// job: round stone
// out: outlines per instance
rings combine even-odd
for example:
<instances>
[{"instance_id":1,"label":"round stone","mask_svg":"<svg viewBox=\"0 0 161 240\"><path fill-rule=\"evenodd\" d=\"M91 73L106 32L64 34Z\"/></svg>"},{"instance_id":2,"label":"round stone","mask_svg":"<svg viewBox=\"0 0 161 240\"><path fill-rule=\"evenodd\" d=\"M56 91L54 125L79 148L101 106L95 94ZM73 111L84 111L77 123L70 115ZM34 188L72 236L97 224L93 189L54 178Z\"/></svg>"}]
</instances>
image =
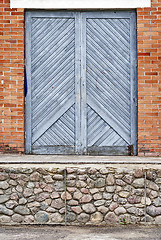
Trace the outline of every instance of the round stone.
<instances>
[{"instance_id":1,"label":"round stone","mask_svg":"<svg viewBox=\"0 0 161 240\"><path fill-rule=\"evenodd\" d=\"M90 221L95 224L101 223L103 220L103 215L99 212L95 212L95 213L91 215L91 217Z\"/></svg>"},{"instance_id":2,"label":"round stone","mask_svg":"<svg viewBox=\"0 0 161 240\"><path fill-rule=\"evenodd\" d=\"M35 217L36 221L38 221L40 223L44 223L48 222L49 218L47 213L44 211L40 211L36 213Z\"/></svg>"}]
</instances>

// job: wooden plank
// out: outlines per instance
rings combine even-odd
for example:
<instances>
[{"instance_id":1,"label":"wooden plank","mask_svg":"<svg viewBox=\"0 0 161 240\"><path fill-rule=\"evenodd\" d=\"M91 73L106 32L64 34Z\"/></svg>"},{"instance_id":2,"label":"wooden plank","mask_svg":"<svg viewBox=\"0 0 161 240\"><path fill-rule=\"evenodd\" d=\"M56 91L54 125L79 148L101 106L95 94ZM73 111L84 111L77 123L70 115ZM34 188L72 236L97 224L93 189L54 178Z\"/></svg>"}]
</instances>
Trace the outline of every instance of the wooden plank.
<instances>
[{"instance_id":1,"label":"wooden plank","mask_svg":"<svg viewBox=\"0 0 161 240\"><path fill-rule=\"evenodd\" d=\"M99 156L126 156L130 155L129 147L127 146L105 146L101 147L95 146L91 146L93 147L88 147L87 150L88 155Z\"/></svg>"},{"instance_id":2,"label":"wooden plank","mask_svg":"<svg viewBox=\"0 0 161 240\"><path fill-rule=\"evenodd\" d=\"M131 39L130 43L130 47L131 51L130 50L131 56L131 145L133 145L133 154L136 155L137 155L138 150L137 143L137 45L136 26L136 12L132 11L131 13L130 24L130 39Z\"/></svg>"},{"instance_id":3,"label":"wooden plank","mask_svg":"<svg viewBox=\"0 0 161 240\"><path fill-rule=\"evenodd\" d=\"M31 153L31 140L32 136L31 131L32 128L31 123L31 12L26 12L26 17L25 40L25 62L26 72L27 90L27 94L25 98L25 153L27 154Z\"/></svg>"},{"instance_id":4,"label":"wooden plank","mask_svg":"<svg viewBox=\"0 0 161 240\"><path fill-rule=\"evenodd\" d=\"M32 153L35 154L42 154L46 155L47 153L47 155L51 154L64 155L74 155L75 153L75 147L73 146L42 146L38 147L32 147Z\"/></svg>"},{"instance_id":5,"label":"wooden plank","mask_svg":"<svg viewBox=\"0 0 161 240\"><path fill-rule=\"evenodd\" d=\"M82 13L81 14L80 28L81 30L81 140L82 152L80 153L84 154L86 153L87 141L87 112L86 95L87 95L86 90L86 14Z\"/></svg>"},{"instance_id":6,"label":"wooden plank","mask_svg":"<svg viewBox=\"0 0 161 240\"><path fill-rule=\"evenodd\" d=\"M75 15L75 152L76 154L80 154L81 152L81 106L80 102L81 96L81 88L80 84L81 74L81 36L80 21L81 21L79 12L76 12Z\"/></svg>"}]
</instances>

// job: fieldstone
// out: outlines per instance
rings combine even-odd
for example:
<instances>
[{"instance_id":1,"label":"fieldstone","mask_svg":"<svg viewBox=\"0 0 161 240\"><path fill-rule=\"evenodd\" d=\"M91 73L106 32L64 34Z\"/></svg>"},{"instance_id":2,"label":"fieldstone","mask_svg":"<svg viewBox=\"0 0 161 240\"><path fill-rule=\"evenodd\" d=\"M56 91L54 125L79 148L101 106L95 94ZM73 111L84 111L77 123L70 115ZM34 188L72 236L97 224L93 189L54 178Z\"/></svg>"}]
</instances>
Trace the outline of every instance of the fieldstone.
<instances>
[{"instance_id":1,"label":"fieldstone","mask_svg":"<svg viewBox=\"0 0 161 240\"><path fill-rule=\"evenodd\" d=\"M75 221L76 217L76 214L71 212L67 213L67 222L71 222Z\"/></svg>"},{"instance_id":2,"label":"fieldstone","mask_svg":"<svg viewBox=\"0 0 161 240\"><path fill-rule=\"evenodd\" d=\"M142 169L136 169L134 173L134 175L136 178L140 178L144 176L144 173Z\"/></svg>"},{"instance_id":3,"label":"fieldstone","mask_svg":"<svg viewBox=\"0 0 161 240\"><path fill-rule=\"evenodd\" d=\"M112 201L113 200L107 200L104 205L105 207L109 207Z\"/></svg>"},{"instance_id":4,"label":"fieldstone","mask_svg":"<svg viewBox=\"0 0 161 240\"><path fill-rule=\"evenodd\" d=\"M40 202L43 201L51 196L49 195L51 194L43 192L39 194L36 199L38 199L36 200Z\"/></svg>"},{"instance_id":5,"label":"fieldstone","mask_svg":"<svg viewBox=\"0 0 161 240\"><path fill-rule=\"evenodd\" d=\"M3 203L5 203L8 199L9 201L10 196L6 195L0 195L0 204Z\"/></svg>"},{"instance_id":6,"label":"fieldstone","mask_svg":"<svg viewBox=\"0 0 161 240\"><path fill-rule=\"evenodd\" d=\"M89 215L85 213L81 213L81 214L77 216L77 220L82 223L85 223L89 221Z\"/></svg>"},{"instance_id":7,"label":"fieldstone","mask_svg":"<svg viewBox=\"0 0 161 240\"><path fill-rule=\"evenodd\" d=\"M104 174L108 174L108 172L109 172L107 168L102 168L98 171L100 171L100 173L104 175Z\"/></svg>"},{"instance_id":8,"label":"fieldstone","mask_svg":"<svg viewBox=\"0 0 161 240\"><path fill-rule=\"evenodd\" d=\"M66 193L66 200L71 200L72 198L71 194L67 192ZM64 201L65 199L65 193L64 191L61 195L61 197Z\"/></svg>"},{"instance_id":9,"label":"fieldstone","mask_svg":"<svg viewBox=\"0 0 161 240\"><path fill-rule=\"evenodd\" d=\"M66 170L68 174L71 174L75 172L76 170L73 168L67 168Z\"/></svg>"},{"instance_id":10,"label":"fieldstone","mask_svg":"<svg viewBox=\"0 0 161 240\"><path fill-rule=\"evenodd\" d=\"M76 191L76 188L72 187L69 187L67 188L68 192L73 193Z\"/></svg>"},{"instance_id":11,"label":"fieldstone","mask_svg":"<svg viewBox=\"0 0 161 240\"><path fill-rule=\"evenodd\" d=\"M31 215L26 216L24 218L24 222L28 224L29 224L34 222L34 217Z\"/></svg>"},{"instance_id":12,"label":"fieldstone","mask_svg":"<svg viewBox=\"0 0 161 240\"><path fill-rule=\"evenodd\" d=\"M161 198L157 197L159 198L154 199L154 202L153 202L156 207L161 206Z\"/></svg>"},{"instance_id":13,"label":"fieldstone","mask_svg":"<svg viewBox=\"0 0 161 240\"><path fill-rule=\"evenodd\" d=\"M75 193L74 191L73 198L73 199L80 200L83 195L81 192L77 191Z\"/></svg>"},{"instance_id":14,"label":"fieldstone","mask_svg":"<svg viewBox=\"0 0 161 240\"><path fill-rule=\"evenodd\" d=\"M80 175L84 175L87 171L87 169L86 168L82 169L84 168L81 168L77 169L77 174Z\"/></svg>"},{"instance_id":15,"label":"fieldstone","mask_svg":"<svg viewBox=\"0 0 161 240\"><path fill-rule=\"evenodd\" d=\"M40 179L40 174L37 172L35 172L30 175L30 180L33 181L39 181Z\"/></svg>"},{"instance_id":16,"label":"fieldstone","mask_svg":"<svg viewBox=\"0 0 161 240\"><path fill-rule=\"evenodd\" d=\"M84 195L80 200L81 203L87 203L91 201L92 200L92 196L90 195Z\"/></svg>"},{"instance_id":17,"label":"fieldstone","mask_svg":"<svg viewBox=\"0 0 161 240\"><path fill-rule=\"evenodd\" d=\"M76 185L76 181L74 180L67 180L67 186L70 187L74 187ZM79 184L78 185L79 187ZM80 185L80 187L81 187L81 186Z\"/></svg>"},{"instance_id":18,"label":"fieldstone","mask_svg":"<svg viewBox=\"0 0 161 240\"><path fill-rule=\"evenodd\" d=\"M4 173L0 173L0 181L6 180L8 178L8 174Z\"/></svg>"},{"instance_id":19,"label":"fieldstone","mask_svg":"<svg viewBox=\"0 0 161 240\"><path fill-rule=\"evenodd\" d=\"M158 191L159 189L158 185L151 181L148 183L148 188L149 188L155 191Z\"/></svg>"},{"instance_id":20,"label":"fieldstone","mask_svg":"<svg viewBox=\"0 0 161 240\"><path fill-rule=\"evenodd\" d=\"M24 221L24 216L23 216L19 214L14 214L12 217L12 221L18 223L20 223Z\"/></svg>"},{"instance_id":21,"label":"fieldstone","mask_svg":"<svg viewBox=\"0 0 161 240\"><path fill-rule=\"evenodd\" d=\"M125 175L122 179L123 179L123 181L129 184L131 184L133 180L133 176L129 175Z\"/></svg>"},{"instance_id":22,"label":"fieldstone","mask_svg":"<svg viewBox=\"0 0 161 240\"><path fill-rule=\"evenodd\" d=\"M123 188L122 187L117 185L116 188L116 193L120 192Z\"/></svg>"},{"instance_id":23,"label":"fieldstone","mask_svg":"<svg viewBox=\"0 0 161 240\"><path fill-rule=\"evenodd\" d=\"M47 169L46 171L44 168L38 168L37 171L38 172L42 175L48 175Z\"/></svg>"},{"instance_id":24,"label":"fieldstone","mask_svg":"<svg viewBox=\"0 0 161 240\"><path fill-rule=\"evenodd\" d=\"M91 190L90 188L90 193L93 194L98 193L100 191L96 188L92 188Z\"/></svg>"},{"instance_id":25,"label":"fieldstone","mask_svg":"<svg viewBox=\"0 0 161 240\"><path fill-rule=\"evenodd\" d=\"M155 219L155 224L159 224L160 226L161 222L161 216L157 216Z\"/></svg>"},{"instance_id":26,"label":"fieldstone","mask_svg":"<svg viewBox=\"0 0 161 240\"><path fill-rule=\"evenodd\" d=\"M49 175L45 176L43 176L44 181L47 183L53 183L53 180L51 176Z\"/></svg>"},{"instance_id":27,"label":"fieldstone","mask_svg":"<svg viewBox=\"0 0 161 240\"><path fill-rule=\"evenodd\" d=\"M20 179L20 181L18 178L17 182L20 183L18 184L24 187L26 183L26 182Z\"/></svg>"},{"instance_id":28,"label":"fieldstone","mask_svg":"<svg viewBox=\"0 0 161 240\"><path fill-rule=\"evenodd\" d=\"M18 200L19 197L17 193L12 193L10 197L10 199L14 200Z\"/></svg>"},{"instance_id":29,"label":"fieldstone","mask_svg":"<svg viewBox=\"0 0 161 240\"><path fill-rule=\"evenodd\" d=\"M128 199L128 202L132 204L135 204L140 203L141 199L140 197L133 195L134 196L130 196Z\"/></svg>"},{"instance_id":30,"label":"fieldstone","mask_svg":"<svg viewBox=\"0 0 161 240\"><path fill-rule=\"evenodd\" d=\"M77 187L80 188L85 188L87 185L87 183L83 181L77 181L76 184Z\"/></svg>"},{"instance_id":31,"label":"fieldstone","mask_svg":"<svg viewBox=\"0 0 161 240\"><path fill-rule=\"evenodd\" d=\"M60 208L64 207L64 203L63 200L59 199L56 199L52 201L51 206L52 207L56 208L57 209L62 209Z\"/></svg>"},{"instance_id":32,"label":"fieldstone","mask_svg":"<svg viewBox=\"0 0 161 240\"><path fill-rule=\"evenodd\" d=\"M0 189L0 195L3 195L4 193L2 189Z\"/></svg>"},{"instance_id":33,"label":"fieldstone","mask_svg":"<svg viewBox=\"0 0 161 240\"><path fill-rule=\"evenodd\" d=\"M92 189L93 188L95 187L95 181L89 178L87 180L88 188ZM98 191L99 191L99 190L98 189Z\"/></svg>"},{"instance_id":34,"label":"fieldstone","mask_svg":"<svg viewBox=\"0 0 161 240\"><path fill-rule=\"evenodd\" d=\"M151 199L152 198L156 198L158 196L158 192L152 190L149 195Z\"/></svg>"},{"instance_id":35,"label":"fieldstone","mask_svg":"<svg viewBox=\"0 0 161 240\"><path fill-rule=\"evenodd\" d=\"M49 196L53 199L59 198L59 194L56 192L52 192L51 196Z\"/></svg>"},{"instance_id":36,"label":"fieldstone","mask_svg":"<svg viewBox=\"0 0 161 240\"><path fill-rule=\"evenodd\" d=\"M107 207L103 206L100 206L96 209L98 209L98 211L105 215L109 210Z\"/></svg>"},{"instance_id":37,"label":"fieldstone","mask_svg":"<svg viewBox=\"0 0 161 240\"><path fill-rule=\"evenodd\" d=\"M96 206L99 206L104 205L106 201L104 200L98 200L94 202L95 207Z\"/></svg>"},{"instance_id":38,"label":"fieldstone","mask_svg":"<svg viewBox=\"0 0 161 240\"><path fill-rule=\"evenodd\" d=\"M51 219L52 223L60 223L64 222L64 217L59 213L55 213L51 215Z\"/></svg>"},{"instance_id":39,"label":"fieldstone","mask_svg":"<svg viewBox=\"0 0 161 240\"><path fill-rule=\"evenodd\" d=\"M59 211L60 214L64 214L65 212L65 206L63 209L62 207Z\"/></svg>"},{"instance_id":40,"label":"fieldstone","mask_svg":"<svg viewBox=\"0 0 161 240\"><path fill-rule=\"evenodd\" d=\"M119 204L123 204L122 205L127 203L127 199L123 198L118 198L117 201Z\"/></svg>"},{"instance_id":41,"label":"fieldstone","mask_svg":"<svg viewBox=\"0 0 161 240\"><path fill-rule=\"evenodd\" d=\"M59 174L55 174L54 176L53 174L53 179L56 180L60 181L64 179L64 177L63 176Z\"/></svg>"},{"instance_id":42,"label":"fieldstone","mask_svg":"<svg viewBox=\"0 0 161 240\"><path fill-rule=\"evenodd\" d=\"M123 207L119 207L114 210L114 211L116 215L125 214L126 213L126 209Z\"/></svg>"},{"instance_id":43,"label":"fieldstone","mask_svg":"<svg viewBox=\"0 0 161 240\"><path fill-rule=\"evenodd\" d=\"M2 214L9 215L9 216L13 214L13 211L6 208L5 206L1 205L0 206L0 214Z\"/></svg>"},{"instance_id":44,"label":"fieldstone","mask_svg":"<svg viewBox=\"0 0 161 240\"><path fill-rule=\"evenodd\" d=\"M143 216L144 214L144 209L140 209L135 207L131 207L127 209L127 212L131 214L133 214L137 216Z\"/></svg>"},{"instance_id":45,"label":"fieldstone","mask_svg":"<svg viewBox=\"0 0 161 240\"><path fill-rule=\"evenodd\" d=\"M82 188L81 191L82 193L87 194L89 193L89 190L86 188Z\"/></svg>"},{"instance_id":46,"label":"fieldstone","mask_svg":"<svg viewBox=\"0 0 161 240\"><path fill-rule=\"evenodd\" d=\"M22 205L26 204L27 200L25 198L21 198L20 200L19 198L19 204Z\"/></svg>"},{"instance_id":47,"label":"fieldstone","mask_svg":"<svg viewBox=\"0 0 161 240\"><path fill-rule=\"evenodd\" d=\"M18 183L14 180L10 180L9 183L9 185L16 186L17 184Z\"/></svg>"},{"instance_id":48,"label":"fieldstone","mask_svg":"<svg viewBox=\"0 0 161 240\"><path fill-rule=\"evenodd\" d=\"M114 211L118 206L118 204L114 202L112 202L109 207L110 211Z\"/></svg>"},{"instance_id":49,"label":"fieldstone","mask_svg":"<svg viewBox=\"0 0 161 240\"><path fill-rule=\"evenodd\" d=\"M5 203L5 204L7 208L12 209L16 206L18 205L17 201L11 200Z\"/></svg>"},{"instance_id":50,"label":"fieldstone","mask_svg":"<svg viewBox=\"0 0 161 240\"><path fill-rule=\"evenodd\" d=\"M36 207L40 207L40 203L35 201L36 202L32 202L27 204L28 208Z\"/></svg>"},{"instance_id":51,"label":"fieldstone","mask_svg":"<svg viewBox=\"0 0 161 240\"><path fill-rule=\"evenodd\" d=\"M60 192L58 191L64 191L64 182L60 181L56 181L54 184L55 191L58 192L56 191Z\"/></svg>"},{"instance_id":52,"label":"fieldstone","mask_svg":"<svg viewBox=\"0 0 161 240\"><path fill-rule=\"evenodd\" d=\"M6 190L5 189L9 188L9 183L8 185L7 181L1 181L0 184L0 189Z\"/></svg>"},{"instance_id":53,"label":"fieldstone","mask_svg":"<svg viewBox=\"0 0 161 240\"><path fill-rule=\"evenodd\" d=\"M150 198L146 197L147 198L143 197L142 196L141 203L144 207L146 201L146 206L152 205L151 204L151 202Z\"/></svg>"},{"instance_id":54,"label":"fieldstone","mask_svg":"<svg viewBox=\"0 0 161 240\"><path fill-rule=\"evenodd\" d=\"M14 208L14 212L18 213L22 215L27 215L31 212L30 211L26 206L22 206L20 205Z\"/></svg>"},{"instance_id":55,"label":"fieldstone","mask_svg":"<svg viewBox=\"0 0 161 240\"><path fill-rule=\"evenodd\" d=\"M22 191L23 193L23 189L22 186L18 185L16 187L16 191L21 193Z\"/></svg>"},{"instance_id":56,"label":"fieldstone","mask_svg":"<svg viewBox=\"0 0 161 240\"><path fill-rule=\"evenodd\" d=\"M153 218L151 216L147 215L146 216L146 217L141 218L141 222L145 222L143 223L148 222L152 223L153 222Z\"/></svg>"},{"instance_id":57,"label":"fieldstone","mask_svg":"<svg viewBox=\"0 0 161 240\"><path fill-rule=\"evenodd\" d=\"M161 207L149 206L147 208L147 212L150 216L154 217L160 215L161 215Z\"/></svg>"},{"instance_id":58,"label":"fieldstone","mask_svg":"<svg viewBox=\"0 0 161 240\"><path fill-rule=\"evenodd\" d=\"M86 174L84 175L80 175L79 174L78 179L82 181L86 181L88 177L88 175Z\"/></svg>"},{"instance_id":59,"label":"fieldstone","mask_svg":"<svg viewBox=\"0 0 161 240\"><path fill-rule=\"evenodd\" d=\"M11 219L11 217L3 215L1 216L0 217L0 223L3 223L1 224L6 223L10 223Z\"/></svg>"},{"instance_id":60,"label":"fieldstone","mask_svg":"<svg viewBox=\"0 0 161 240\"><path fill-rule=\"evenodd\" d=\"M146 178L149 180L155 180L156 179L156 175L155 171L148 170L146 174Z\"/></svg>"},{"instance_id":61,"label":"fieldstone","mask_svg":"<svg viewBox=\"0 0 161 240\"><path fill-rule=\"evenodd\" d=\"M116 184L120 186L125 186L126 184L123 180L119 179L116 179Z\"/></svg>"},{"instance_id":62,"label":"fieldstone","mask_svg":"<svg viewBox=\"0 0 161 240\"><path fill-rule=\"evenodd\" d=\"M90 221L94 224L97 224L102 222L103 220L103 215L99 212L95 212L95 213L91 215Z\"/></svg>"},{"instance_id":63,"label":"fieldstone","mask_svg":"<svg viewBox=\"0 0 161 240\"><path fill-rule=\"evenodd\" d=\"M113 174L108 174L107 178L106 179L106 184L109 185L114 185L115 181Z\"/></svg>"},{"instance_id":64,"label":"fieldstone","mask_svg":"<svg viewBox=\"0 0 161 240\"><path fill-rule=\"evenodd\" d=\"M18 175L14 173L11 173L10 176L10 178L15 180L16 179L18 178Z\"/></svg>"},{"instance_id":65,"label":"fieldstone","mask_svg":"<svg viewBox=\"0 0 161 240\"><path fill-rule=\"evenodd\" d=\"M28 203L31 202L35 201L36 196L35 198L35 196L32 196L27 199Z\"/></svg>"},{"instance_id":66,"label":"fieldstone","mask_svg":"<svg viewBox=\"0 0 161 240\"><path fill-rule=\"evenodd\" d=\"M101 193L97 193L93 195L94 200L98 200L102 199L102 194Z\"/></svg>"},{"instance_id":67,"label":"fieldstone","mask_svg":"<svg viewBox=\"0 0 161 240\"><path fill-rule=\"evenodd\" d=\"M144 178L137 178L139 179L135 179L132 184L135 188L143 188L144 186Z\"/></svg>"},{"instance_id":68,"label":"fieldstone","mask_svg":"<svg viewBox=\"0 0 161 240\"><path fill-rule=\"evenodd\" d=\"M157 184L161 184L161 178L157 178L155 182Z\"/></svg>"},{"instance_id":69,"label":"fieldstone","mask_svg":"<svg viewBox=\"0 0 161 240\"><path fill-rule=\"evenodd\" d=\"M93 204L90 203L82 205L83 210L87 213L93 213L97 210L96 209Z\"/></svg>"},{"instance_id":70,"label":"fieldstone","mask_svg":"<svg viewBox=\"0 0 161 240\"><path fill-rule=\"evenodd\" d=\"M55 208L49 207L45 210L48 212L53 213L57 211Z\"/></svg>"},{"instance_id":71,"label":"fieldstone","mask_svg":"<svg viewBox=\"0 0 161 240\"><path fill-rule=\"evenodd\" d=\"M135 195L140 196L144 196L144 191L146 190L142 189L133 189L132 193Z\"/></svg>"},{"instance_id":72,"label":"fieldstone","mask_svg":"<svg viewBox=\"0 0 161 240\"><path fill-rule=\"evenodd\" d=\"M104 192L103 194L103 198L107 200L113 199L112 198L113 195L109 193Z\"/></svg>"},{"instance_id":73,"label":"fieldstone","mask_svg":"<svg viewBox=\"0 0 161 240\"><path fill-rule=\"evenodd\" d=\"M41 211L37 212L35 216L35 220L40 223L44 223L48 222L49 218L48 214L44 211Z\"/></svg>"},{"instance_id":74,"label":"fieldstone","mask_svg":"<svg viewBox=\"0 0 161 240\"><path fill-rule=\"evenodd\" d=\"M25 188L23 193L24 197L29 197L33 194L33 190L29 188Z\"/></svg>"},{"instance_id":75,"label":"fieldstone","mask_svg":"<svg viewBox=\"0 0 161 240\"><path fill-rule=\"evenodd\" d=\"M89 175L90 174L96 174L97 173L97 169L92 167L88 170Z\"/></svg>"},{"instance_id":76,"label":"fieldstone","mask_svg":"<svg viewBox=\"0 0 161 240\"><path fill-rule=\"evenodd\" d=\"M76 178L77 177L73 174L69 174L68 176L67 174L67 180L75 180Z\"/></svg>"},{"instance_id":77,"label":"fieldstone","mask_svg":"<svg viewBox=\"0 0 161 240\"><path fill-rule=\"evenodd\" d=\"M119 219L118 218L115 214L116 213L110 212L108 212L105 217L105 222L108 224L114 224L118 223Z\"/></svg>"},{"instance_id":78,"label":"fieldstone","mask_svg":"<svg viewBox=\"0 0 161 240\"><path fill-rule=\"evenodd\" d=\"M40 188L34 188L34 194L38 194L42 192L43 190Z\"/></svg>"},{"instance_id":79,"label":"fieldstone","mask_svg":"<svg viewBox=\"0 0 161 240\"><path fill-rule=\"evenodd\" d=\"M108 193L113 193L115 190L115 186L108 186L107 185L106 190Z\"/></svg>"},{"instance_id":80,"label":"fieldstone","mask_svg":"<svg viewBox=\"0 0 161 240\"><path fill-rule=\"evenodd\" d=\"M122 191L118 193L119 196L125 198L127 198L128 197L130 193L126 191Z\"/></svg>"},{"instance_id":81,"label":"fieldstone","mask_svg":"<svg viewBox=\"0 0 161 240\"><path fill-rule=\"evenodd\" d=\"M100 188L105 186L105 179L103 178L98 178L95 182L95 186L96 188Z\"/></svg>"},{"instance_id":82,"label":"fieldstone","mask_svg":"<svg viewBox=\"0 0 161 240\"><path fill-rule=\"evenodd\" d=\"M73 199L69 201L68 204L70 206L74 206L78 205L78 201L77 200L73 200Z\"/></svg>"},{"instance_id":83,"label":"fieldstone","mask_svg":"<svg viewBox=\"0 0 161 240\"><path fill-rule=\"evenodd\" d=\"M28 188L34 188L35 184L32 182L28 182L27 185Z\"/></svg>"},{"instance_id":84,"label":"fieldstone","mask_svg":"<svg viewBox=\"0 0 161 240\"><path fill-rule=\"evenodd\" d=\"M76 214L80 214L82 211L81 207L79 206L75 206L77 207L71 207L72 211L76 213Z\"/></svg>"}]
</instances>

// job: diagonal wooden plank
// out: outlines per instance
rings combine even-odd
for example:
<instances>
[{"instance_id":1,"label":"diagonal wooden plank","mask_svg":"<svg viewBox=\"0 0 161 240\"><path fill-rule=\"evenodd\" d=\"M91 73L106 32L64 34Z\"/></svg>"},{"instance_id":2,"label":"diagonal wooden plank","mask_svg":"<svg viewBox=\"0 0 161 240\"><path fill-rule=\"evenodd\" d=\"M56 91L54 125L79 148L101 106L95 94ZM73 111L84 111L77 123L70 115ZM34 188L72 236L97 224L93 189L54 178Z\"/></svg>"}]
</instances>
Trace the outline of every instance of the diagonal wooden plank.
<instances>
[{"instance_id":1,"label":"diagonal wooden plank","mask_svg":"<svg viewBox=\"0 0 161 240\"><path fill-rule=\"evenodd\" d=\"M107 108L106 108L102 105L101 105L93 99L92 99L91 95L90 98L87 94L87 104L96 112L107 122L107 124L111 126L129 145L130 143L130 134L124 126L120 124L120 122L109 112Z\"/></svg>"},{"instance_id":2,"label":"diagonal wooden plank","mask_svg":"<svg viewBox=\"0 0 161 240\"><path fill-rule=\"evenodd\" d=\"M75 99L73 97L67 100L65 98L65 105L63 101L61 104L61 107L60 105L55 109L54 110L55 114L52 115L48 121L46 121L46 118L43 122L42 120L41 123L35 128L33 132L32 143L34 143L43 133L47 131L47 129L49 129L53 124L55 122L71 107L74 103Z\"/></svg>"}]
</instances>

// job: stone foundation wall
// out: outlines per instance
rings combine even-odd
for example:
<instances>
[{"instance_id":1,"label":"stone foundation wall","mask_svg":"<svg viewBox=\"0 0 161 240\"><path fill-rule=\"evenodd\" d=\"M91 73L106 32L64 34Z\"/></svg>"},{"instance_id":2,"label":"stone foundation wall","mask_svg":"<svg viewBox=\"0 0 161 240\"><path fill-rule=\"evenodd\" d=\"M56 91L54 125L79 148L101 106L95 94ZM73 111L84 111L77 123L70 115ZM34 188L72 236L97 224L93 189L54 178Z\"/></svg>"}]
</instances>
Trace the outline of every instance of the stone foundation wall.
<instances>
[{"instance_id":1,"label":"stone foundation wall","mask_svg":"<svg viewBox=\"0 0 161 240\"><path fill-rule=\"evenodd\" d=\"M20 167L12 166L1 166L0 171L0 224L7 224L11 225L22 224L52 224L83 225L87 224L96 225L148 223L155 224L161 224L161 169L156 168L132 167L126 167L123 165L117 166L101 166L61 167L46 166L29 167L24 165Z\"/></svg>"}]
</instances>

